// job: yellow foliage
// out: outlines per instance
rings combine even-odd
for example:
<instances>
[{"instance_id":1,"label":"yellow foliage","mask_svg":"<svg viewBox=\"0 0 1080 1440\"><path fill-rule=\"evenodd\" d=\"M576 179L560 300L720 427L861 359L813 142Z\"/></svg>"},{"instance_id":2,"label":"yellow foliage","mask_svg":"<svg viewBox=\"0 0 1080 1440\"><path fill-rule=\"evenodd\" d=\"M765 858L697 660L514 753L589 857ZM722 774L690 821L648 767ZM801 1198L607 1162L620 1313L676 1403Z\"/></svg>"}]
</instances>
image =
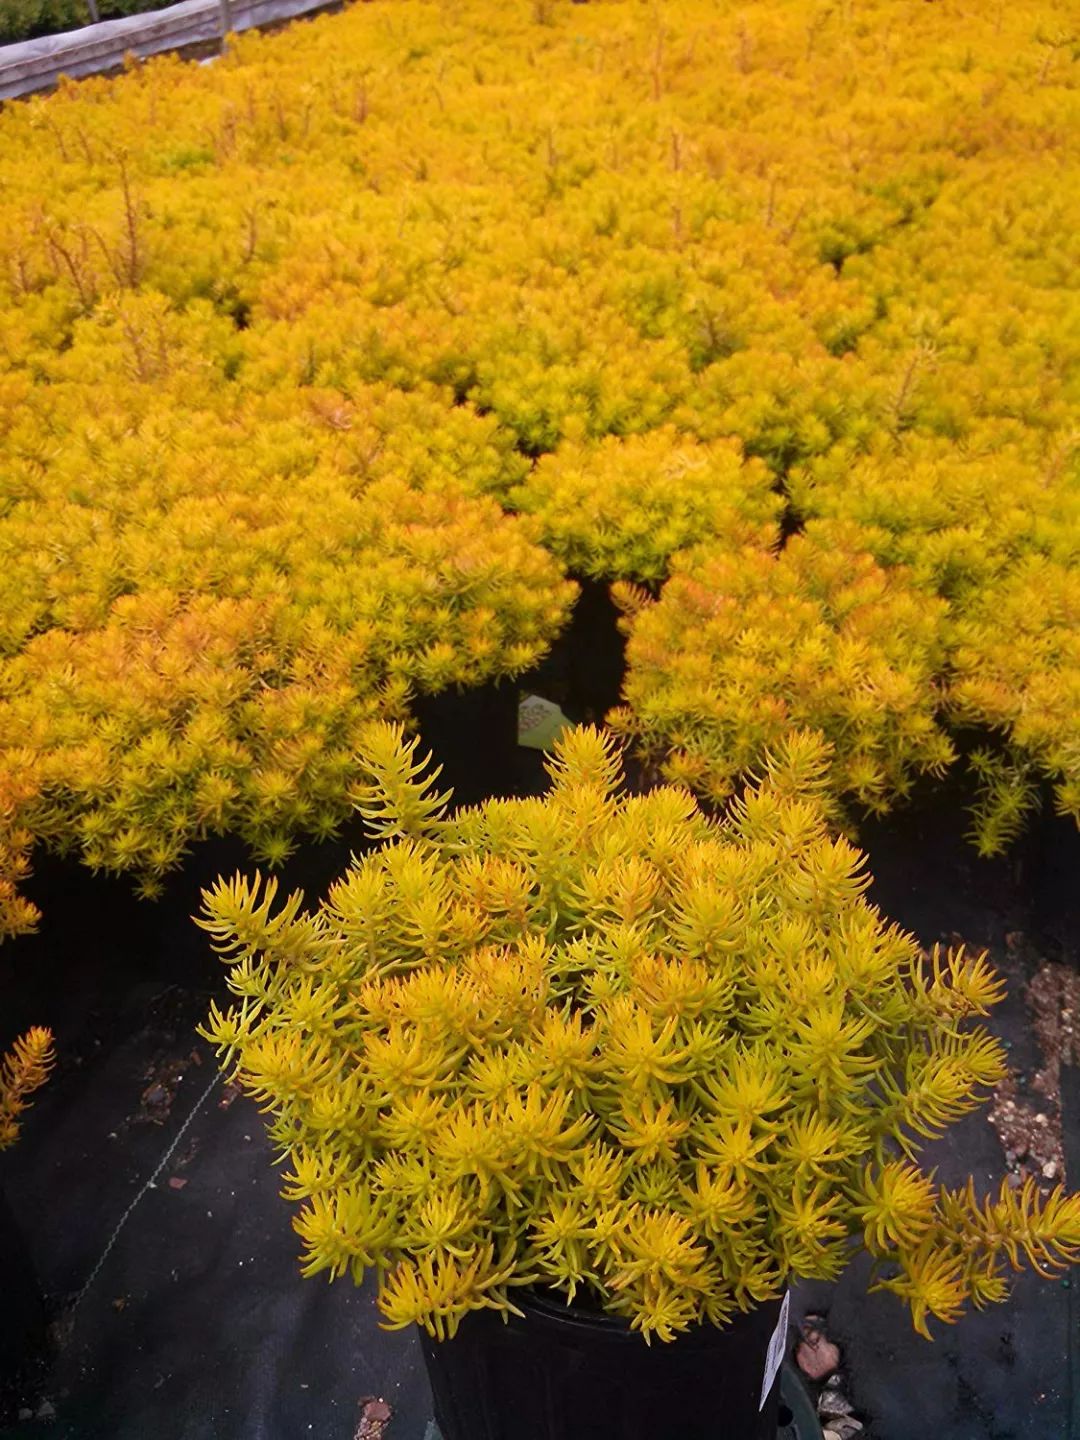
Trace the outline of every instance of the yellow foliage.
<instances>
[{"instance_id":1,"label":"yellow foliage","mask_svg":"<svg viewBox=\"0 0 1080 1440\"><path fill-rule=\"evenodd\" d=\"M451 813L402 735L378 726L363 740L364 803L383 842L353 864L317 909L239 876L206 892L202 923L230 965L231 1012L212 1008L204 1030L230 1071L271 1116L270 1132L291 1163L283 1194L297 1205L305 1274L379 1272L379 1304L390 1327L419 1323L441 1339L473 1308L513 1309L513 1287L537 1284L590 1298L661 1341L779 1295L790 1276L833 1278L861 1241L924 1331L929 1314L951 1321L965 1304L1003 1298L1005 1271L1026 1261L1047 1274L1080 1254L1080 1197L1004 1192L999 1202L940 1189L903 1154L965 1112L1005 1073L1002 1047L974 1022L1002 995L988 961L958 951L928 955L866 902L862 856L830 832L822 802L830 780L820 741L798 735L780 746L757 783L719 818L708 818L684 789L623 793L616 742L594 728L565 731L549 767L553 785L545 799L495 800Z\"/></svg>"},{"instance_id":2,"label":"yellow foliage","mask_svg":"<svg viewBox=\"0 0 1080 1440\"><path fill-rule=\"evenodd\" d=\"M954 679L949 699L959 721L980 724L1005 735L1013 764L1006 765L990 756L976 756L984 795L975 817L975 837L983 853L998 853L1016 833L1024 814L1037 800L1035 777L1041 774L1052 780L1058 809L1080 823L1080 569L1049 557L1033 555L968 598L955 622Z\"/></svg>"},{"instance_id":3,"label":"yellow foliage","mask_svg":"<svg viewBox=\"0 0 1080 1440\"><path fill-rule=\"evenodd\" d=\"M563 443L555 453L541 457L527 480L508 494L515 508L537 517L541 542L577 573L592 577L658 582L665 577L671 555L690 544L711 538L731 549L752 541L767 545L776 538L775 520L782 504L761 461L742 462L738 447L729 442L698 443L666 426L645 435L622 438L612 435L597 443Z\"/></svg>"},{"instance_id":4,"label":"yellow foliage","mask_svg":"<svg viewBox=\"0 0 1080 1440\"><path fill-rule=\"evenodd\" d=\"M921 770L939 774L953 759L952 747L938 720L937 675L943 659L945 603L921 592L902 569L884 569L858 547L861 536L840 524L792 539L780 553L749 547L733 552L707 546L680 556L657 604L643 604L631 595L625 705L608 717L616 731L634 738L647 760L661 761L664 777L721 802L759 765L764 754L792 729L817 729L834 744L830 781L835 794L883 812Z\"/></svg>"},{"instance_id":5,"label":"yellow foliage","mask_svg":"<svg viewBox=\"0 0 1080 1440\"><path fill-rule=\"evenodd\" d=\"M254 474L250 493L180 494L170 509L110 516L106 486L87 497L85 530L63 535L63 514L24 505L18 523L37 539L22 555L25 600L41 595L41 608L0 668L0 782L6 795L0 837L0 882L14 884L32 840L71 848L94 868L135 871L150 894L195 838L234 830L271 864L286 858L296 831L330 835L349 813L357 734L375 718L405 719L410 693L518 673L538 659L565 617L572 591L552 562L490 499L417 488L387 476L353 492L339 477L317 473L271 481ZM6 897L3 926L10 934L27 927L25 908L12 890ZM47 557L56 579L27 578L25 569ZM89 577L98 597L76 587Z\"/></svg>"},{"instance_id":6,"label":"yellow foliage","mask_svg":"<svg viewBox=\"0 0 1080 1440\"><path fill-rule=\"evenodd\" d=\"M12 1146L18 1137L20 1126L20 1117L29 1105L28 1097L45 1083L55 1060L52 1032L44 1027L34 1027L16 1041L8 1053L0 1056L0 1151Z\"/></svg>"},{"instance_id":7,"label":"yellow foliage","mask_svg":"<svg viewBox=\"0 0 1080 1440\"><path fill-rule=\"evenodd\" d=\"M659 11L621 0L584 6L374 2L273 35L245 34L213 68L164 57L3 108L0 135L0 935L33 924L17 886L34 842L75 849L93 866L134 871L148 894L199 835L236 829L268 863L283 860L299 833L330 834L346 812L357 734L371 720L406 721L410 693L523 673L563 626L573 592L561 570L672 587L638 630L696 625L701 588L743 597L755 616L748 636L802 659L767 683L766 656L741 656L732 631L713 654L681 642L667 662L635 639L625 727L677 778L721 797L788 725L815 724L833 741L835 794L879 811L950 759L946 723L996 730L978 843L993 850L1016 828L1038 774L1052 776L1062 809L1078 810L1071 722L1050 692L1075 685L1075 619L1048 618L1036 646L997 653L981 618L1023 590L1038 615L1076 564L1079 189L1073 140L1080 118L1069 0L973 7L874 0L823 8L816 0L671 0ZM866 590L858 619L831 615L804 556L835 544ZM809 522L807 549L773 559L777 519ZM713 691L748 664L759 671L727 709ZM680 670L708 668L699 718ZM940 595L963 608L936 639ZM672 556L706 543L716 555L689 563Z\"/></svg>"}]
</instances>

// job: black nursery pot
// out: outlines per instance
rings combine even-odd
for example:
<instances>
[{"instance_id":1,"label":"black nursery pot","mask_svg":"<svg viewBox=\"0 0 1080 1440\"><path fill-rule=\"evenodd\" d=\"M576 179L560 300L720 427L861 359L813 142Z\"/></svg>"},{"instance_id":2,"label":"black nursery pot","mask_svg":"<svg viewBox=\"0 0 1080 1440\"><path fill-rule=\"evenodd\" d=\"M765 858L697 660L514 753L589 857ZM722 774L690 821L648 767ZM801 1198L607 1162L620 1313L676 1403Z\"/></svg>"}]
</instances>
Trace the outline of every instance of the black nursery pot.
<instances>
[{"instance_id":1,"label":"black nursery pot","mask_svg":"<svg viewBox=\"0 0 1080 1440\"><path fill-rule=\"evenodd\" d=\"M768 1303L720 1328L704 1326L667 1343L655 1340L650 1345L618 1318L566 1306L561 1299L518 1295L513 1300L525 1313L524 1318L486 1310L469 1313L453 1339L437 1343L422 1331L422 1347L433 1394L436 1423L444 1440L776 1440L780 1384L776 1377L763 1407L759 1406L769 1344L780 1314L780 1301Z\"/></svg>"}]
</instances>

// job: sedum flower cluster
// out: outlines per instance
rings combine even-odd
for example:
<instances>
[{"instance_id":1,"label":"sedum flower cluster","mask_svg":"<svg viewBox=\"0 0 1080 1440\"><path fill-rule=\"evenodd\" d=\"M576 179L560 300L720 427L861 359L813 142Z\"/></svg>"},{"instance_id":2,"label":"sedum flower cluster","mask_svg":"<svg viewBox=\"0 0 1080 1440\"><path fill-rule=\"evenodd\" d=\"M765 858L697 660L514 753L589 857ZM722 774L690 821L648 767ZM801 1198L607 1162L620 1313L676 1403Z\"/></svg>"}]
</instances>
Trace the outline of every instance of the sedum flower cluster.
<instances>
[{"instance_id":1,"label":"sedum flower cluster","mask_svg":"<svg viewBox=\"0 0 1080 1440\"><path fill-rule=\"evenodd\" d=\"M166 57L6 107L0 118L0 934L22 931L34 917L17 889L37 840L136 875L149 891L198 835L238 829L268 862L282 858L297 832L327 833L346 813L357 729L377 717L406 718L410 692L522 673L563 626L573 593L566 572L667 590L629 615L631 672L620 727L703 795L726 795L788 723L815 725L834 743L835 801L880 809L948 761L955 732L975 728L983 796L975 826L984 850L1005 844L1046 778L1069 811L1080 783L1075 704L1078 451L1077 34L1068 0L956 7L894 0L698 0L442 4L380 0L270 36L244 35L210 68ZM850 596L821 572L820 550L850 572ZM994 623L1003 605L1024 616L1024 632ZM745 602L755 615L744 635L729 614ZM763 636L786 658L762 664Z\"/></svg>"},{"instance_id":2,"label":"sedum flower cluster","mask_svg":"<svg viewBox=\"0 0 1080 1440\"><path fill-rule=\"evenodd\" d=\"M553 785L546 797L495 801L453 812L399 728L380 722L364 736L358 807L381 844L354 863L311 912L298 892L278 904L275 883L237 877L206 891L203 924L228 965L234 1006L212 1010L205 1029L229 1070L270 1115L270 1134L289 1164L283 1194L294 1203L306 1274L378 1274L380 1308L390 1328L418 1323L441 1339L473 1308L512 1309L516 1287L541 1286L604 1308L663 1341L778 1295L791 1276L835 1277L858 1245L875 1257L879 1283L907 1302L917 1329L1005 1296L1007 1271L1027 1259L1044 1274L1080 1257L1080 1197L1026 1187L987 1199L937 1186L913 1160L920 1143L972 1108L1004 1071L1002 1047L978 1022L1002 993L986 960L957 951L925 953L866 902L863 857L826 823L828 753L819 738L790 732L757 784L716 820L682 787L625 795L614 738L592 728L564 733L549 767Z\"/></svg>"}]
</instances>

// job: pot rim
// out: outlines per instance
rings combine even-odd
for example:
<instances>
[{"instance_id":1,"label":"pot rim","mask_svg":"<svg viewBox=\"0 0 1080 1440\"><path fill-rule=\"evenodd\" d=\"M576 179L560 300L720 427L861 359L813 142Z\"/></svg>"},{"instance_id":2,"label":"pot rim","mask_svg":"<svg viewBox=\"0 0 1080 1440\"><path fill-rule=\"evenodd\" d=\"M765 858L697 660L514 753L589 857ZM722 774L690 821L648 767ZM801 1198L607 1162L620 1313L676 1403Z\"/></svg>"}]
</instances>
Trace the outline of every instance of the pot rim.
<instances>
[{"instance_id":1,"label":"pot rim","mask_svg":"<svg viewBox=\"0 0 1080 1440\"><path fill-rule=\"evenodd\" d=\"M634 1329L626 1317L570 1299L557 1289L524 1287L514 1293L511 1302L529 1318L580 1331L599 1331L613 1338L624 1338L644 1341L640 1331ZM746 1311L736 1310L727 1324L718 1326L706 1322L678 1333L673 1341L656 1341L657 1345L666 1348L677 1343L685 1345L714 1345L723 1339L738 1335L741 1322L760 1323L763 1311L774 1324L782 1302L782 1296L763 1302ZM511 1312L505 1318L510 1323L523 1321Z\"/></svg>"}]
</instances>

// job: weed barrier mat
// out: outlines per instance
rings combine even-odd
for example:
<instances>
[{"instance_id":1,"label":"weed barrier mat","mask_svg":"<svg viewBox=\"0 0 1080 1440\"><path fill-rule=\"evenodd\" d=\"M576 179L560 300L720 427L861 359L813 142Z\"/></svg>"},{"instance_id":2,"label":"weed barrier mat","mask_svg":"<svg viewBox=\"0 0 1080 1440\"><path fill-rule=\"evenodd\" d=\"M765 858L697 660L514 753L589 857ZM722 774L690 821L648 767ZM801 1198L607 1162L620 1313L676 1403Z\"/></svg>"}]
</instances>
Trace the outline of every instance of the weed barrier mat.
<instances>
[{"instance_id":1,"label":"weed barrier mat","mask_svg":"<svg viewBox=\"0 0 1080 1440\"><path fill-rule=\"evenodd\" d=\"M68 1440L354 1440L372 1398L388 1404L385 1440L425 1440L432 1411L415 1337L380 1330L370 1288L298 1278L297 1243L256 1107L216 1078L209 1048L193 1033L211 998L223 996L223 971L190 921L202 886L222 872L252 868L239 846L205 845L156 906L135 901L125 883L96 879L72 863L41 859L30 890L46 904L40 934L13 945L4 957L5 1024L48 1022L56 1027L61 1063L30 1114L23 1139L0 1163L0 1178L45 1291L51 1323L49 1342L3 1390L0 1435ZM1077 1282L1018 1279L1010 1303L936 1329L933 1345L914 1336L905 1312L890 1296L866 1294L866 1266L856 1263L835 1286L803 1284L794 1291L794 1314L827 1311L829 1331L841 1345L849 1394L866 1422L866 1440L1063 1440L1076 1430L1080 1378ZM1027 984L1046 957L1076 965L1080 896L1068 881L1080 867L1080 838L1068 824L1047 817L1013 857L981 862L963 841L963 815L939 794L864 830L877 904L928 944L942 939L989 947L1009 982L1009 997L993 1017L1024 1085L1044 1064L1028 1009ZM996 1184L1005 1170L1004 1150L983 1109L925 1154L943 1180ZM311 847L289 865L283 880L318 896L363 840L356 832L331 845ZM1072 1185L1080 1181L1080 1108L1075 1065L1061 1069L1064 1156ZM466 705L455 714L464 734L476 721ZM517 783L531 786L536 771L525 769Z\"/></svg>"}]
</instances>

